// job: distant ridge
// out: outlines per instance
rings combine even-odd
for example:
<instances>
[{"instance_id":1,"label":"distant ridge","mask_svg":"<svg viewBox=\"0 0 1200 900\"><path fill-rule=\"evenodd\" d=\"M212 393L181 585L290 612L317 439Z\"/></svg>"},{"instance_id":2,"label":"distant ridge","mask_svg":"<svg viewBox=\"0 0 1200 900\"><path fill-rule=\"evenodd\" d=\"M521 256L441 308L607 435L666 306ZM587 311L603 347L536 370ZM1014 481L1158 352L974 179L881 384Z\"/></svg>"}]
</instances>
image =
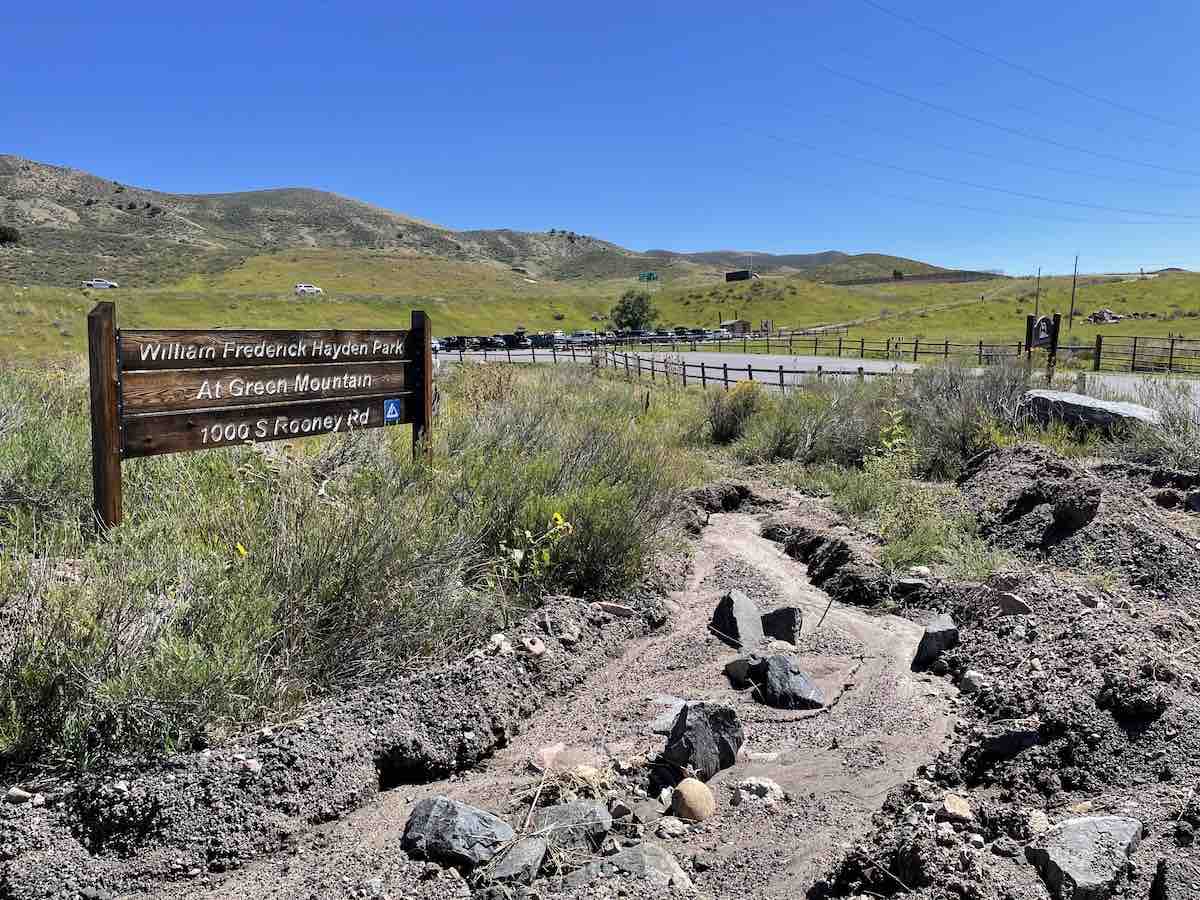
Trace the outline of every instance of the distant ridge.
<instances>
[{"instance_id":1,"label":"distant ridge","mask_svg":"<svg viewBox=\"0 0 1200 900\"><path fill-rule=\"evenodd\" d=\"M504 229L455 230L331 192L295 187L212 194L172 194L124 184L75 169L46 164L11 155L0 155L0 224L16 226L23 236L19 246L0 248L0 281L70 285L95 274L145 286L172 282L192 274L226 271L252 256L308 248L368 250L400 255L419 255L514 269L543 280L629 278L652 268L663 274L712 273L745 266L747 253L733 250L691 253L656 250L640 253L561 227L535 233ZM821 281L889 276L896 267L908 275L947 271L923 262L884 255L826 252L803 254L753 254L754 269L764 273L794 273Z\"/></svg>"}]
</instances>

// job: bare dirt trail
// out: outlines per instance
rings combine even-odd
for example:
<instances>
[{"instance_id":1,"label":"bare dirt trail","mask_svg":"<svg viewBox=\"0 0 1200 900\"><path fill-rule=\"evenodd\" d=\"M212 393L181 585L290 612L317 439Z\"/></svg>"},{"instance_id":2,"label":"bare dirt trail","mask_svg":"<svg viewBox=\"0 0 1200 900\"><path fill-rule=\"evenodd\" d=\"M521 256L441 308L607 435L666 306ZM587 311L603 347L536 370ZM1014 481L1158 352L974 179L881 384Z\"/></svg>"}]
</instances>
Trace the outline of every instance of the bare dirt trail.
<instances>
[{"instance_id":1,"label":"bare dirt trail","mask_svg":"<svg viewBox=\"0 0 1200 900\"><path fill-rule=\"evenodd\" d=\"M395 788L345 819L304 834L290 851L254 862L216 882L166 886L154 896L177 898L414 896L389 875L407 862L399 844L412 805L427 796L443 794L494 812L520 826L540 777L528 764L538 750L563 742L570 760L603 765L606 760L654 756L666 742L651 723L671 710L667 698L719 701L734 706L744 725L747 740L736 765L712 778L718 814L678 838L647 836L674 854L704 897L796 897L821 876L846 844L865 834L887 791L908 778L943 747L951 730L953 689L945 681L909 671L921 628L908 621L836 605L816 630L829 598L810 584L804 568L759 534L759 518L745 513L714 514L702 535L687 586L672 596L670 625L629 645L574 693L545 708L518 737L481 767L448 780ZM719 595L733 587L745 591L765 611L784 604L803 607L806 622L797 651L830 702L826 709L807 712L776 710L755 702L748 692L732 690L721 669L738 654L710 634L706 628ZM778 806L731 806L732 786L750 776L770 777L787 791L790 799ZM421 897L467 896L465 884L452 877L422 889Z\"/></svg>"}]
</instances>

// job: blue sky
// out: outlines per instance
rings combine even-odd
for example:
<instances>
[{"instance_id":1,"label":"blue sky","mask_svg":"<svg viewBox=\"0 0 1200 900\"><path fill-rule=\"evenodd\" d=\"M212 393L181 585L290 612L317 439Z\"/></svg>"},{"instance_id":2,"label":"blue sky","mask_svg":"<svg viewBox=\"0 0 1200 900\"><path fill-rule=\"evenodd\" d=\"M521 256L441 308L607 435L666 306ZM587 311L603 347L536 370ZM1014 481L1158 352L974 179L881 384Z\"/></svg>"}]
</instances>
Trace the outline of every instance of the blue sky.
<instances>
[{"instance_id":1,"label":"blue sky","mask_svg":"<svg viewBox=\"0 0 1200 900\"><path fill-rule=\"evenodd\" d=\"M153 188L184 193L313 185L453 227L568 228L635 248L877 251L1012 273L1069 271L1076 251L1085 271L1200 265L1200 70L1194 65L1200 8L1193 0L964 3L959 0L826 0L781 4L379 3L107 4L11 4L0 15L6 49L0 67L0 150ZM1000 62L882 12L875 2L1013 64ZM1088 98L1016 67L1092 93Z\"/></svg>"}]
</instances>

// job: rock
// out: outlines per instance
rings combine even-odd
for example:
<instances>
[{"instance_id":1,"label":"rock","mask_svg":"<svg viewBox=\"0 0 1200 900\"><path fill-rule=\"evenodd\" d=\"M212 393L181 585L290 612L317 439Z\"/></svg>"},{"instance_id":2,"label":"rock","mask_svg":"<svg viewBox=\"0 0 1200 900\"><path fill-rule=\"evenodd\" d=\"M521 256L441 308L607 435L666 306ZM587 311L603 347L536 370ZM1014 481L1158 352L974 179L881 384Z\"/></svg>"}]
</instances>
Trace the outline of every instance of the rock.
<instances>
[{"instance_id":1,"label":"rock","mask_svg":"<svg viewBox=\"0 0 1200 900\"><path fill-rule=\"evenodd\" d=\"M819 709L825 705L825 699L821 690L800 670L798 658L782 655L774 655L760 661L751 671L751 676L756 686L755 696L770 707L785 709Z\"/></svg>"},{"instance_id":2,"label":"rock","mask_svg":"<svg viewBox=\"0 0 1200 900\"><path fill-rule=\"evenodd\" d=\"M1040 722L1035 716L1026 719L1016 720L997 725L983 735L980 744L981 753L986 757L997 759L1008 758L1038 744L1040 740Z\"/></svg>"},{"instance_id":3,"label":"rock","mask_svg":"<svg viewBox=\"0 0 1200 900\"><path fill-rule=\"evenodd\" d=\"M565 751L566 747L565 743L561 742L556 744L541 748L534 753L533 760L534 767L540 770L545 771L551 768L559 756Z\"/></svg>"},{"instance_id":4,"label":"rock","mask_svg":"<svg viewBox=\"0 0 1200 900\"><path fill-rule=\"evenodd\" d=\"M631 818L633 814L632 808L622 799L614 798L609 801L608 806L609 812L614 821L620 819Z\"/></svg>"},{"instance_id":5,"label":"rock","mask_svg":"<svg viewBox=\"0 0 1200 900\"><path fill-rule=\"evenodd\" d=\"M1028 604L1022 597L1015 593L1002 591L995 594L996 604L999 608L1002 615L1027 615L1031 613L1031 608Z\"/></svg>"},{"instance_id":6,"label":"rock","mask_svg":"<svg viewBox=\"0 0 1200 900\"><path fill-rule=\"evenodd\" d=\"M972 833L967 836L967 843L969 847L975 850L982 850L986 844L984 837L980 834L976 833Z\"/></svg>"},{"instance_id":7,"label":"rock","mask_svg":"<svg viewBox=\"0 0 1200 900\"><path fill-rule=\"evenodd\" d=\"M764 636L761 617L753 601L744 593L738 590L733 590L722 597L713 614L710 624L710 628L718 638L735 647L755 648L763 641Z\"/></svg>"},{"instance_id":8,"label":"rock","mask_svg":"<svg viewBox=\"0 0 1200 900\"><path fill-rule=\"evenodd\" d=\"M656 799L644 799L630 803L634 823L645 825L655 823L665 815L665 807Z\"/></svg>"},{"instance_id":9,"label":"rock","mask_svg":"<svg viewBox=\"0 0 1200 900\"><path fill-rule=\"evenodd\" d=\"M40 793L35 793L30 804L35 808L39 808L44 806L46 801L44 795Z\"/></svg>"},{"instance_id":10,"label":"rock","mask_svg":"<svg viewBox=\"0 0 1200 900\"><path fill-rule=\"evenodd\" d=\"M987 686L987 679L983 674L975 670L968 670L962 677L959 684L959 690L964 694L970 694L975 693Z\"/></svg>"},{"instance_id":11,"label":"rock","mask_svg":"<svg viewBox=\"0 0 1200 900\"><path fill-rule=\"evenodd\" d=\"M23 804L33 799L33 794L24 790L16 786L12 786L6 793L5 798L6 802L16 805Z\"/></svg>"},{"instance_id":12,"label":"rock","mask_svg":"<svg viewBox=\"0 0 1200 900\"><path fill-rule=\"evenodd\" d=\"M987 581L987 586L998 592L1014 592L1021 588L1024 584L1026 580L1025 576L1021 573L1017 572L999 572L992 575Z\"/></svg>"},{"instance_id":13,"label":"rock","mask_svg":"<svg viewBox=\"0 0 1200 900\"><path fill-rule=\"evenodd\" d=\"M505 849L501 850L488 866L487 875L494 881L515 881L526 885L532 882L540 869L548 848L546 840L538 836L529 836L522 839Z\"/></svg>"},{"instance_id":14,"label":"rock","mask_svg":"<svg viewBox=\"0 0 1200 900\"><path fill-rule=\"evenodd\" d=\"M975 817L967 800L958 794L949 793L944 797L941 807L937 810L936 818L941 821L946 821L954 823L968 823L973 822Z\"/></svg>"},{"instance_id":15,"label":"rock","mask_svg":"<svg viewBox=\"0 0 1200 900\"><path fill-rule=\"evenodd\" d=\"M922 579L910 577L904 577L896 580L893 587L893 595L897 598L903 600L909 600L918 598L929 590L929 584Z\"/></svg>"},{"instance_id":16,"label":"rock","mask_svg":"<svg viewBox=\"0 0 1200 900\"><path fill-rule=\"evenodd\" d=\"M631 618L637 615L637 611L629 606L612 602L604 601L600 601L595 604L601 610L617 618Z\"/></svg>"},{"instance_id":17,"label":"rock","mask_svg":"<svg viewBox=\"0 0 1200 900\"><path fill-rule=\"evenodd\" d=\"M746 803L760 803L771 807L784 799L785 793L781 786L772 780L759 777L752 777L739 782L736 786L732 802L734 806Z\"/></svg>"},{"instance_id":18,"label":"rock","mask_svg":"<svg viewBox=\"0 0 1200 900\"><path fill-rule=\"evenodd\" d=\"M1026 857L1039 871L1052 893L1068 900L1104 900L1111 894L1115 881L1126 865L1129 856L1137 847L1142 837L1142 822L1131 818L1112 816L1069 819L1053 827L1026 849Z\"/></svg>"},{"instance_id":19,"label":"rock","mask_svg":"<svg viewBox=\"0 0 1200 900\"><path fill-rule=\"evenodd\" d=\"M1153 501L1161 508L1172 509L1178 506L1183 498L1178 491L1169 488L1156 491L1152 496Z\"/></svg>"},{"instance_id":20,"label":"rock","mask_svg":"<svg viewBox=\"0 0 1200 900\"><path fill-rule=\"evenodd\" d=\"M1078 393L1046 390L1032 390L1025 393L1018 411L1040 422L1060 421L1070 425L1110 432L1134 425L1158 426L1162 417L1157 410L1137 404L1101 400Z\"/></svg>"},{"instance_id":21,"label":"rock","mask_svg":"<svg viewBox=\"0 0 1200 900\"><path fill-rule=\"evenodd\" d=\"M604 805L593 801L581 800L540 809L534 815L534 831L546 840L549 850L575 850L593 853L599 849L605 837L612 827L612 817Z\"/></svg>"},{"instance_id":22,"label":"rock","mask_svg":"<svg viewBox=\"0 0 1200 900\"><path fill-rule=\"evenodd\" d=\"M693 884L673 856L661 846L650 842L627 848L612 856L592 862L567 876L565 882L569 887L576 888L583 886L600 877L622 874L644 880L657 887L673 887L685 893L693 890Z\"/></svg>"},{"instance_id":23,"label":"rock","mask_svg":"<svg viewBox=\"0 0 1200 900\"><path fill-rule=\"evenodd\" d=\"M908 574L910 577L927 580L932 577L932 570L926 566L913 566L909 569Z\"/></svg>"},{"instance_id":24,"label":"rock","mask_svg":"<svg viewBox=\"0 0 1200 900\"><path fill-rule=\"evenodd\" d=\"M719 482L711 485L691 490L685 495L688 500L707 512L712 513L729 512L737 509L753 495L748 485L735 482Z\"/></svg>"},{"instance_id":25,"label":"rock","mask_svg":"<svg viewBox=\"0 0 1200 900\"><path fill-rule=\"evenodd\" d=\"M1200 490L1189 492L1186 496L1183 504L1184 508L1187 512L1200 513Z\"/></svg>"},{"instance_id":26,"label":"rock","mask_svg":"<svg viewBox=\"0 0 1200 900\"><path fill-rule=\"evenodd\" d=\"M546 652L546 647L544 642L539 638L532 636L526 636L521 639L521 647L522 651L532 657L537 658L542 657Z\"/></svg>"},{"instance_id":27,"label":"rock","mask_svg":"<svg viewBox=\"0 0 1200 900\"><path fill-rule=\"evenodd\" d=\"M740 689L751 686L750 673L752 668L760 662L760 657L752 653L751 655L737 658L727 663L724 668L724 672L729 679L733 687Z\"/></svg>"},{"instance_id":28,"label":"rock","mask_svg":"<svg viewBox=\"0 0 1200 900\"><path fill-rule=\"evenodd\" d=\"M799 639L802 631L803 613L799 607L781 607L761 615L762 630L765 636L787 642L794 645Z\"/></svg>"},{"instance_id":29,"label":"rock","mask_svg":"<svg viewBox=\"0 0 1200 900\"><path fill-rule=\"evenodd\" d=\"M488 652L497 655L504 656L511 655L514 651L512 644L504 634L497 633L492 635L489 641Z\"/></svg>"},{"instance_id":30,"label":"rock","mask_svg":"<svg viewBox=\"0 0 1200 900\"><path fill-rule=\"evenodd\" d=\"M657 835L664 838L673 838L685 836L689 830L688 825L676 817L670 816L666 816L659 820L656 830Z\"/></svg>"},{"instance_id":31,"label":"rock","mask_svg":"<svg viewBox=\"0 0 1200 900\"><path fill-rule=\"evenodd\" d=\"M991 850L995 855L1008 858L1016 857L1020 851L1020 845L1012 838L1005 835L998 838L992 845Z\"/></svg>"},{"instance_id":32,"label":"rock","mask_svg":"<svg viewBox=\"0 0 1200 900\"><path fill-rule=\"evenodd\" d=\"M494 815L443 796L435 796L419 802L413 810L405 826L401 846L411 857L448 865L463 865L472 868L490 860L501 845L513 839L516 835L508 824Z\"/></svg>"},{"instance_id":33,"label":"rock","mask_svg":"<svg viewBox=\"0 0 1200 900\"><path fill-rule=\"evenodd\" d=\"M680 712L686 703L683 699L663 694L652 697L652 703L658 706L666 707L650 724L651 733L669 735Z\"/></svg>"},{"instance_id":34,"label":"rock","mask_svg":"<svg viewBox=\"0 0 1200 900\"><path fill-rule=\"evenodd\" d=\"M733 765L744 740L744 732L736 713L731 707L708 702L686 703L677 717L663 753L663 758L683 770L691 770L701 781L707 781L719 771Z\"/></svg>"},{"instance_id":35,"label":"rock","mask_svg":"<svg viewBox=\"0 0 1200 900\"><path fill-rule=\"evenodd\" d=\"M913 663L914 668L925 666L937 659L943 652L956 646L959 641L959 635L957 627L949 615L939 614L925 629L915 655Z\"/></svg>"},{"instance_id":36,"label":"rock","mask_svg":"<svg viewBox=\"0 0 1200 900\"><path fill-rule=\"evenodd\" d=\"M716 808L715 798L711 789L705 783L693 778L686 778L675 787L672 797L672 812L678 819L695 822L704 821L714 815Z\"/></svg>"}]
</instances>

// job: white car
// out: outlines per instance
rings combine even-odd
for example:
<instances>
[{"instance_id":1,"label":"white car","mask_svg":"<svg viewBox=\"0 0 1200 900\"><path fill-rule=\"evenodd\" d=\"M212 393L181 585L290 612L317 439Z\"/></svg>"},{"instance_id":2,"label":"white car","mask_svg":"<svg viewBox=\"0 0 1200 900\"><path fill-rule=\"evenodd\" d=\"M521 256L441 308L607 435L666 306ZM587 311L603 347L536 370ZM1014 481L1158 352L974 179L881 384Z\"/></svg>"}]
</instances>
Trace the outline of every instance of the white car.
<instances>
[{"instance_id":1,"label":"white car","mask_svg":"<svg viewBox=\"0 0 1200 900\"><path fill-rule=\"evenodd\" d=\"M81 286L84 288L101 289L119 288L118 282L106 279L98 278L95 278L83 281Z\"/></svg>"},{"instance_id":2,"label":"white car","mask_svg":"<svg viewBox=\"0 0 1200 900\"><path fill-rule=\"evenodd\" d=\"M323 290L319 287L309 283L297 283L294 287L294 293L296 296L323 295Z\"/></svg>"}]
</instances>

